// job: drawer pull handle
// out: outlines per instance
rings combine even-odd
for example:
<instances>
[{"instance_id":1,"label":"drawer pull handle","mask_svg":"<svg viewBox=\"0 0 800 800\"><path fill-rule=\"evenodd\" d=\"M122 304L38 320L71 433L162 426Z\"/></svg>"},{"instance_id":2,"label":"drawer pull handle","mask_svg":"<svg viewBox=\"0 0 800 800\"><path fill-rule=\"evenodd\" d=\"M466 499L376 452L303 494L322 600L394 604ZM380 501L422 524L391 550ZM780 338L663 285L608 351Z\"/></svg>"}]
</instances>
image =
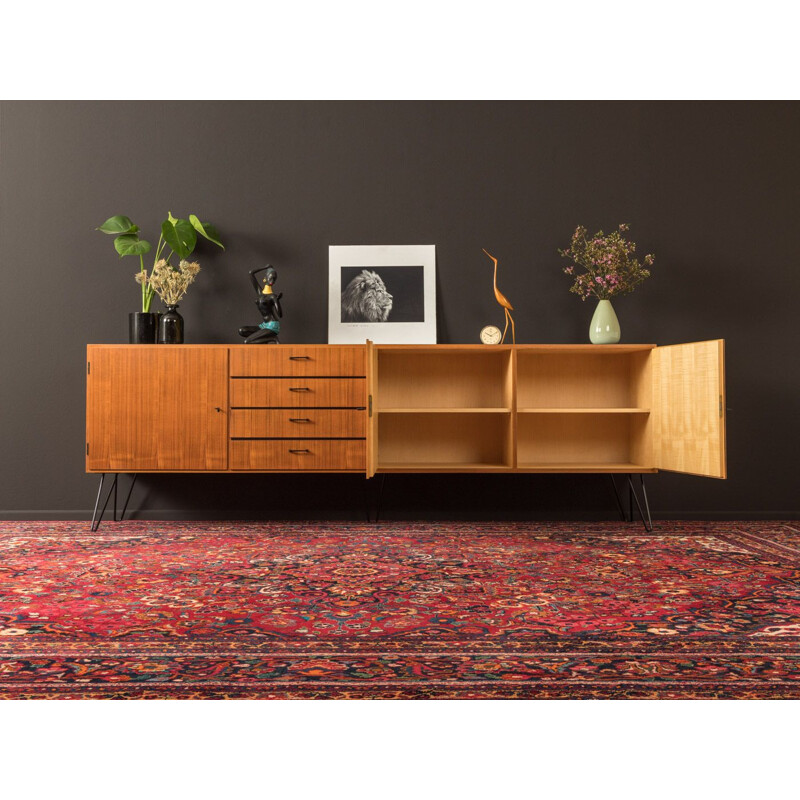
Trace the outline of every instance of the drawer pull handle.
<instances>
[{"instance_id":1,"label":"drawer pull handle","mask_svg":"<svg viewBox=\"0 0 800 800\"><path fill-rule=\"evenodd\" d=\"M310 360L310 356L304 355L300 356L291 356L290 355L289 360Z\"/></svg>"},{"instance_id":2,"label":"drawer pull handle","mask_svg":"<svg viewBox=\"0 0 800 800\"><path fill-rule=\"evenodd\" d=\"M289 452L293 454L309 454L312 452L308 449L289 449Z\"/></svg>"},{"instance_id":3,"label":"drawer pull handle","mask_svg":"<svg viewBox=\"0 0 800 800\"><path fill-rule=\"evenodd\" d=\"M310 423L312 420L309 418L290 418L289 421L293 423Z\"/></svg>"},{"instance_id":4,"label":"drawer pull handle","mask_svg":"<svg viewBox=\"0 0 800 800\"><path fill-rule=\"evenodd\" d=\"M306 387L289 387L289 391L294 392L310 392L311 390L310 388Z\"/></svg>"}]
</instances>

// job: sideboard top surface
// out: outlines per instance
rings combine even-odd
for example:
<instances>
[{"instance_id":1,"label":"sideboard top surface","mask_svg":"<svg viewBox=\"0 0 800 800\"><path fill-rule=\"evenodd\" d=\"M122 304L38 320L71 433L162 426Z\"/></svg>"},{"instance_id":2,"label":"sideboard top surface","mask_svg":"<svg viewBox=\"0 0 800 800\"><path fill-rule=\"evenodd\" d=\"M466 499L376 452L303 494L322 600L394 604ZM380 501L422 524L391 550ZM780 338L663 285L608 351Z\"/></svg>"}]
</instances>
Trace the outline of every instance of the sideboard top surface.
<instances>
[{"instance_id":1,"label":"sideboard top surface","mask_svg":"<svg viewBox=\"0 0 800 800\"><path fill-rule=\"evenodd\" d=\"M374 346L380 350L393 351L440 351L452 350L471 351L491 353L501 351L518 350L551 352L601 352L618 353L646 351L656 348L656 344L627 344L605 345L583 344L520 344L516 345L450 344L380 344ZM162 349L166 346L174 349L209 348L239 348L244 342L224 344L179 344L171 345L151 344L95 343L86 345L90 347L129 348L157 348ZM304 343L285 343L262 346L276 349L283 348L315 347L350 348L360 345L348 344Z\"/></svg>"}]
</instances>

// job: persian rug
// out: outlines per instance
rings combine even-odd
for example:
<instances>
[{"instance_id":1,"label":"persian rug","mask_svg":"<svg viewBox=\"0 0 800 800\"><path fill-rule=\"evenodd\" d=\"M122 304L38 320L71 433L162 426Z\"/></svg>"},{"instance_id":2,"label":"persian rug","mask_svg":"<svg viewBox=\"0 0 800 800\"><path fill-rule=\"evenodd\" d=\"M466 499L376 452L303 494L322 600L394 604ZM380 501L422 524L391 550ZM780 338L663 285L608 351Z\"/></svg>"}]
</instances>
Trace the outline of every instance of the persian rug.
<instances>
[{"instance_id":1,"label":"persian rug","mask_svg":"<svg viewBox=\"0 0 800 800\"><path fill-rule=\"evenodd\" d=\"M193 523L137 521L105 524L94 534L86 522L0 522L0 698L800 698L800 527L799 523L662 522L649 534L636 524L542 523Z\"/></svg>"}]
</instances>

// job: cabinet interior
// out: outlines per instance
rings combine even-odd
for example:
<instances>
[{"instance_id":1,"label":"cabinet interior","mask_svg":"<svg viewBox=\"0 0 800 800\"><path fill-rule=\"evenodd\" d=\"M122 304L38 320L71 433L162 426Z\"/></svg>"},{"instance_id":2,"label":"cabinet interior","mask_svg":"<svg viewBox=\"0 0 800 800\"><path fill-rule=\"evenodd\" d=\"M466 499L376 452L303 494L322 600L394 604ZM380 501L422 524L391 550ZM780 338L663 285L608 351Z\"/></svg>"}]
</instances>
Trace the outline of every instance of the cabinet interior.
<instances>
[{"instance_id":1,"label":"cabinet interior","mask_svg":"<svg viewBox=\"0 0 800 800\"><path fill-rule=\"evenodd\" d=\"M593 471L653 471L653 451L650 412L652 401L651 347L632 347L624 352L599 349L573 351L521 346L517 348L446 350L379 348L377 361L378 469L393 471L421 469L456 470Z\"/></svg>"},{"instance_id":2,"label":"cabinet interior","mask_svg":"<svg viewBox=\"0 0 800 800\"><path fill-rule=\"evenodd\" d=\"M510 410L513 402L512 375L512 353L508 349L484 352L480 350L460 351L436 351L419 348L407 350L401 348L396 350L379 350L377 371L379 385L378 410L430 408L484 409L488 408Z\"/></svg>"}]
</instances>

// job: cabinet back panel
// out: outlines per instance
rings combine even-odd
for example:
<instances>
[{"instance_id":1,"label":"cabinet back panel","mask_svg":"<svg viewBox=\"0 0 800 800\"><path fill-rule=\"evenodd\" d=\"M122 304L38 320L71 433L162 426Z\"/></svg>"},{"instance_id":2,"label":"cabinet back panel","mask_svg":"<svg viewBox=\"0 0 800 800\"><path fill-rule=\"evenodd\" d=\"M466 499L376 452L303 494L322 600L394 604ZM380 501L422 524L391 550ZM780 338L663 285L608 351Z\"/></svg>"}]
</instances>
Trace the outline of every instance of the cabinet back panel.
<instances>
[{"instance_id":1,"label":"cabinet back panel","mask_svg":"<svg viewBox=\"0 0 800 800\"><path fill-rule=\"evenodd\" d=\"M413 414L388 414L379 416L379 467L384 464L414 463L493 464L512 465L508 444L508 431L511 423L510 414L435 414L417 413Z\"/></svg>"},{"instance_id":2,"label":"cabinet back panel","mask_svg":"<svg viewBox=\"0 0 800 800\"><path fill-rule=\"evenodd\" d=\"M460 353L451 351L440 354L414 351L378 352L378 395L380 408L505 408L511 406L510 375L511 351L506 350L489 353Z\"/></svg>"},{"instance_id":3,"label":"cabinet back panel","mask_svg":"<svg viewBox=\"0 0 800 800\"><path fill-rule=\"evenodd\" d=\"M644 399L645 395L638 388L650 353L535 353L520 351L517 355L517 408L589 408L635 407L640 398Z\"/></svg>"},{"instance_id":4,"label":"cabinet back panel","mask_svg":"<svg viewBox=\"0 0 800 800\"><path fill-rule=\"evenodd\" d=\"M553 414L520 415L517 422L518 428L517 459L520 466L532 463L562 463L591 464L636 462L633 457L635 449L634 443L640 441L647 422L647 416L623 414Z\"/></svg>"}]
</instances>

